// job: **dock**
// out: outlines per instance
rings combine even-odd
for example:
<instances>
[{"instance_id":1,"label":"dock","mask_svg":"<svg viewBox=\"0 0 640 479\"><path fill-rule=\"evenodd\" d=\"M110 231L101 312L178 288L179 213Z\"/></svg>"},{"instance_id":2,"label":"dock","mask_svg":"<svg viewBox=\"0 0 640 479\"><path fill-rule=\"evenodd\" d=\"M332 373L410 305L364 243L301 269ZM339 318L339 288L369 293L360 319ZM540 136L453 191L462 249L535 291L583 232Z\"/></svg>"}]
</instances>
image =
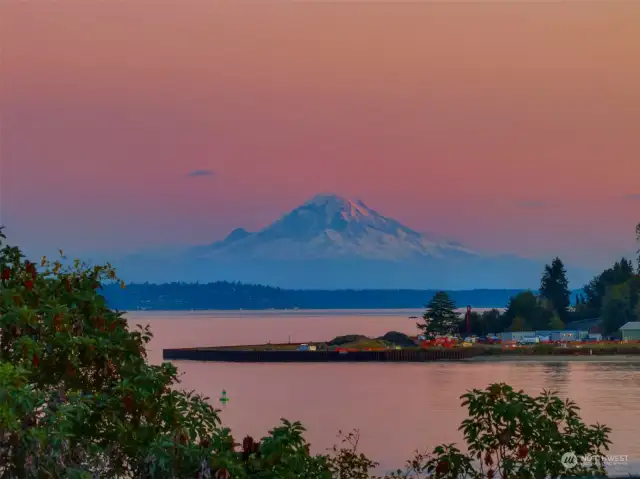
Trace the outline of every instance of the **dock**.
<instances>
[{"instance_id":1,"label":"dock","mask_svg":"<svg viewBox=\"0 0 640 479\"><path fill-rule=\"evenodd\" d=\"M413 362L452 361L465 360L483 354L481 349L467 347L469 348L450 348L416 349L372 351L334 351L330 350L316 351L274 350L231 349L213 348L191 348L163 349L163 360L170 360L262 363L283 362L291 363L328 362Z\"/></svg>"}]
</instances>

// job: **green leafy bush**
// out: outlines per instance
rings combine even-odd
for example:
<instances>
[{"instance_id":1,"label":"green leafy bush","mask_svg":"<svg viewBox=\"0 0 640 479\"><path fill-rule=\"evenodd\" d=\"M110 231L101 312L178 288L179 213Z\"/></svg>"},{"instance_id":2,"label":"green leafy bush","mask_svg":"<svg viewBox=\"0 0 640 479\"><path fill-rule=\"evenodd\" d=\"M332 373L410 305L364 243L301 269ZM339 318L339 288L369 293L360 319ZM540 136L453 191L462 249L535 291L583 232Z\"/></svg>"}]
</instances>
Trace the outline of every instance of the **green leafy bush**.
<instances>
[{"instance_id":1,"label":"green leafy bush","mask_svg":"<svg viewBox=\"0 0 640 479\"><path fill-rule=\"evenodd\" d=\"M326 456L311 456L300 424L285 421L257 446L247 439L245 448L239 449L229 430L221 426L218 413L203 396L177 389L177 370L169 363L156 366L147 364L145 346L152 336L148 328L130 328L123 314L109 309L100 293L101 283L118 281L110 265L89 267L77 261L70 267L64 267L60 261L50 262L45 259L38 265L26 260L18 248L3 246L0 255L0 477L58 477L63 470L68 477L133 477L140 478L251 477L276 478L295 477L330 478Z\"/></svg>"},{"instance_id":2,"label":"green leafy bush","mask_svg":"<svg viewBox=\"0 0 640 479\"><path fill-rule=\"evenodd\" d=\"M460 425L469 451L464 455L452 445L437 447L427 464L427 471L438 477L520 477L537 478L565 476L586 476L593 475L606 476L606 472L602 467L602 462L566 469L561 460L565 453L602 458L610 443L608 437L610 429L602 425L586 426L578 415L579 408L570 400L563 401L549 392L543 392L540 396L532 397L505 384L493 384L485 390L474 390L462 396L463 404L468 409L469 417Z\"/></svg>"},{"instance_id":3,"label":"green leafy bush","mask_svg":"<svg viewBox=\"0 0 640 479\"><path fill-rule=\"evenodd\" d=\"M379 464L371 460L363 454L358 452L358 446L360 438L359 430L356 430L345 435L340 430L339 433L343 447L334 446L332 450L333 455L327 459L333 476L335 479L366 479L370 478L370 471Z\"/></svg>"}]
</instances>

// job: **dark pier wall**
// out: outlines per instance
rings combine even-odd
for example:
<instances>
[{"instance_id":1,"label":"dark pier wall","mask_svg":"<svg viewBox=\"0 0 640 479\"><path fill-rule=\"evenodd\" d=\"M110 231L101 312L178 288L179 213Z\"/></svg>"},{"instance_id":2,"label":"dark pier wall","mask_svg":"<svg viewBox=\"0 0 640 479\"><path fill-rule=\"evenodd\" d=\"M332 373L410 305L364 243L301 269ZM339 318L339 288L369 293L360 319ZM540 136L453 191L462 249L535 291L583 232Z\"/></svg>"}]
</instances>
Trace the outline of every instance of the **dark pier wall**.
<instances>
[{"instance_id":1,"label":"dark pier wall","mask_svg":"<svg viewBox=\"0 0 640 479\"><path fill-rule=\"evenodd\" d=\"M222 350L200 349L163 349L163 360L183 360L233 362L420 362L442 360L461 360L482 354L473 348L420 350L361 351L344 353L335 351L272 351L234 350Z\"/></svg>"}]
</instances>

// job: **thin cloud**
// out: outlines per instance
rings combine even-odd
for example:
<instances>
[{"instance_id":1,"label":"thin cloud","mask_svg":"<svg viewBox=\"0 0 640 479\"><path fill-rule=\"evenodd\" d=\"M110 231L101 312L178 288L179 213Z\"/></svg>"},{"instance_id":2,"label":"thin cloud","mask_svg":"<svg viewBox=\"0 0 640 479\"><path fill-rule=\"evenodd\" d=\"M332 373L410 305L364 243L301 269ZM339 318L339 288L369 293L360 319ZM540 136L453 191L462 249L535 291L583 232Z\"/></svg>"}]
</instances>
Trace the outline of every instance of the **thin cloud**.
<instances>
[{"instance_id":1,"label":"thin cloud","mask_svg":"<svg viewBox=\"0 0 640 479\"><path fill-rule=\"evenodd\" d=\"M631 194L623 196L623 199L630 200L640 200L640 193L636 193L638 194Z\"/></svg>"},{"instance_id":2,"label":"thin cloud","mask_svg":"<svg viewBox=\"0 0 640 479\"><path fill-rule=\"evenodd\" d=\"M205 169L197 169L199 170L194 170L188 173L186 176L194 178L195 177L199 177L214 176L215 172L211 170Z\"/></svg>"},{"instance_id":3,"label":"thin cloud","mask_svg":"<svg viewBox=\"0 0 640 479\"><path fill-rule=\"evenodd\" d=\"M544 201L538 200L534 200L530 201L523 201L518 203L518 206L526 208L539 208L548 206L548 203Z\"/></svg>"}]
</instances>

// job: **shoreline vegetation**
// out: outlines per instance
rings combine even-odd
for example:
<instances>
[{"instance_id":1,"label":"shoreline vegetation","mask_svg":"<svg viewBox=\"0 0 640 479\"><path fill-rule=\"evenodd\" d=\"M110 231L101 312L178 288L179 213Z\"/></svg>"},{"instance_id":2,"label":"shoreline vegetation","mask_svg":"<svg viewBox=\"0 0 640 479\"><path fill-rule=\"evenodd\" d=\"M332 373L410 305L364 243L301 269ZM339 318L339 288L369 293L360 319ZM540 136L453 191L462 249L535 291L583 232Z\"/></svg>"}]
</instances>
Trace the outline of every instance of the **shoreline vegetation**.
<instances>
[{"instance_id":1,"label":"shoreline vegetation","mask_svg":"<svg viewBox=\"0 0 640 479\"><path fill-rule=\"evenodd\" d=\"M512 362L535 363L577 362L591 362L598 363L602 362L621 363L640 363L640 354L624 354L607 354L590 356L589 355L511 355L475 356L466 360L470 362Z\"/></svg>"},{"instance_id":2,"label":"shoreline vegetation","mask_svg":"<svg viewBox=\"0 0 640 479\"><path fill-rule=\"evenodd\" d=\"M87 266L78 261L65 268L63 252L60 260L30 262L17 247L5 246L5 235L0 227L0 477L12 478L64 477L78 479L121 478L168 479L374 479L377 463L358 450L358 431L344 435L341 443L325 454L312 453L302 424L284 419L259 441L247 435L239 442L221 422L218 412L207 397L180 388L177 368L169 362L154 366L147 361L146 348L153 335L148 327L130 327L124 313L111 309L102 293L105 284L120 282L111 265ZM605 464L611 430L602 424L586 425L580 417L578 405L547 391L533 397L500 383L469 391L459 399L469 415L460 425L465 445L442 444L417 453L400 469L384 478L487 479L508 478L607 477ZM429 303L420 326L426 336L437 338L458 327L460 320L450 307L454 304L445 294L436 293ZM545 272L534 310L551 312L552 319L566 311L568 299L556 260ZM627 297L616 297L616 306L631 304ZM624 292L635 291L625 280ZM385 334L384 341L398 342ZM567 456L575 459L567 466ZM640 223L636 231L640 242Z\"/></svg>"},{"instance_id":3,"label":"shoreline vegetation","mask_svg":"<svg viewBox=\"0 0 640 479\"><path fill-rule=\"evenodd\" d=\"M111 307L121 310L138 311L243 311L280 310L284 311L305 310L330 310L387 309L421 309L427 300L435 294L437 290L422 289L404 290L293 290L261 285L220 281L206 284L180 283L156 284L128 284L124 291L116 285L105 285L103 293ZM458 304L471 305L475 308L501 308L514 296L526 290L518 289L477 289L471 290L447 291Z\"/></svg>"}]
</instances>

